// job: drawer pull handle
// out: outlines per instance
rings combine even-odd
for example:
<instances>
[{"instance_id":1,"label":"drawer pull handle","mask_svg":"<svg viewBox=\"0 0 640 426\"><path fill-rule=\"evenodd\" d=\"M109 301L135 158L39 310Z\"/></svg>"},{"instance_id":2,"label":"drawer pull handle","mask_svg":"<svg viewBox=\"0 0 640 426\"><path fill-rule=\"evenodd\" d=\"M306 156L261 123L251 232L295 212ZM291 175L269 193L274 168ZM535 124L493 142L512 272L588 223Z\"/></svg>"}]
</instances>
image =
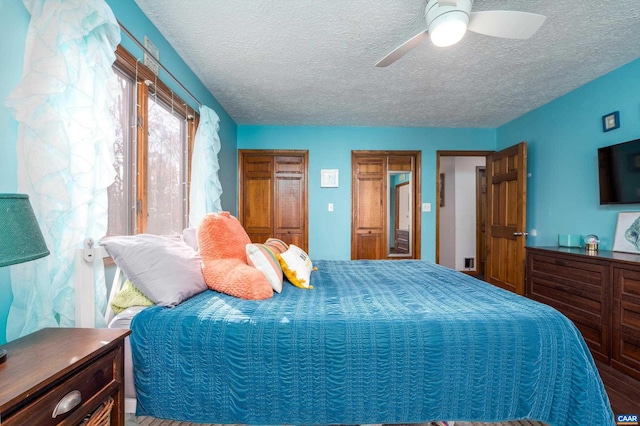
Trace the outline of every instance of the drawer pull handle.
<instances>
[{"instance_id":1,"label":"drawer pull handle","mask_svg":"<svg viewBox=\"0 0 640 426\"><path fill-rule=\"evenodd\" d=\"M568 266L568 262L567 261L557 260L556 259L555 263L560 266Z\"/></svg>"},{"instance_id":2,"label":"drawer pull handle","mask_svg":"<svg viewBox=\"0 0 640 426\"><path fill-rule=\"evenodd\" d=\"M78 390L74 390L65 395L58 403L55 408L52 414L52 418L68 413L76 407L82 402L82 398L81 394Z\"/></svg>"}]
</instances>

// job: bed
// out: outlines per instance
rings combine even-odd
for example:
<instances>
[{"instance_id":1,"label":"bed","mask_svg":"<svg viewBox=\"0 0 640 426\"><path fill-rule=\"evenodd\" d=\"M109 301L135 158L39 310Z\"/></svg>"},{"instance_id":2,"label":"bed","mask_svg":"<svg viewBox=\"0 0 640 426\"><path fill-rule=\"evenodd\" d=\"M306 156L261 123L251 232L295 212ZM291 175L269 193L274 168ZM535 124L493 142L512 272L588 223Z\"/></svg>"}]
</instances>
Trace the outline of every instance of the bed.
<instances>
[{"instance_id":1,"label":"bed","mask_svg":"<svg viewBox=\"0 0 640 426\"><path fill-rule=\"evenodd\" d=\"M155 306L140 310L131 322L130 344L133 361L138 415L201 423L294 424L414 423L436 420L502 421L520 419L540 420L551 425L614 425L613 414L596 367L580 333L569 320L551 307L514 295L466 275L426 261L316 261L312 278L313 290L303 290L289 285L268 301L248 301L207 290L172 308Z\"/></svg>"}]
</instances>

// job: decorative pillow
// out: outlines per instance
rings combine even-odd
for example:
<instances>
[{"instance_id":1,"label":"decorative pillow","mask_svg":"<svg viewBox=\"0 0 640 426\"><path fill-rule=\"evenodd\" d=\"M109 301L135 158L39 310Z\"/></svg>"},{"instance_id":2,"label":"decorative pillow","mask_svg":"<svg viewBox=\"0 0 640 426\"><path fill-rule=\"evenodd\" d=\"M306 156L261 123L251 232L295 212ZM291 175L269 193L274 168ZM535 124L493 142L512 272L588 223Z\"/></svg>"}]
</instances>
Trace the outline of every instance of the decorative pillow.
<instances>
[{"instance_id":1,"label":"decorative pillow","mask_svg":"<svg viewBox=\"0 0 640 426\"><path fill-rule=\"evenodd\" d=\"M197 232L199 249L202 260L202 272L207 286L212 289L229 295L241 298L255 300L267 299L273 296L273 289L266 277L261 271L247 264L246 245L251 243L247 233L237 219L228 212L206 214L201 222Z\"/></svg>"},{"instance_id":2,"label":"decorative pillow","mask_svg":"<svg viewBox=\"0 0 640 426\"><path fill-rule=\"evenodd\" d=\"M187 299L207 289L201 270L200 256L182 241L180 236L165 236L146 234L139 234L130 236L107 237L101 240L100 244L104 246L116 264L133 284L137 288L155 304L163 306L175 306Z\"/></svg>"},{"instance_id":3,"label":"decorative pillow","mask_svg":"<svg viewBox=\"0 0 640 426\"><path fill-rule=\"evenodd\" d=\"M128 278L124 283L121 289L114 297L111 302L111 306L113 311L116 315L128 308L135 306L152 306L154 303L134 286Z\"/></svg>"},{"instance_id":4,"label":"decorative pillow","mask_svg":"<svg viewBox=\"0 0 640 426\"><path fill-rule=\"evenodd\" d=\"M197 252L198 251L197 234L197 229L195 228L185 228L183 231L182 238L185 244L189 246Z\"/></svg>"},{"instance_id":5,"label":"decorative pillow","mask_svg":"<svg viewBox=\"0 0 640 426\"><path fill-rule=\"evenodd\" d=\"M269 238L265 243L277 249L279 253L283 253L287 251L289 247L289 245L280 239L274 238Z\"/></svg>"},{"instance_id":6,"label":"decorative pillow","mask_svg":"<svg viewBox=\"0 0 640 426\"><path fill-rule=\"evenodd\" d=\"M291 244L286 252L276 255L287 279L295 286L306 289L311 289L314 287L310 285L310 276L313 269L312 263L308 255L300 248L292 244Z\"/></svg>"},{"instance_id":7,"label":"decorative pillow","mask_svg":"<svg viewBox=\"0 0 640 426\"><path fill-rule=\"evenodd\" d=\"M281 294L283 281L283 272L276 255L287 251L286 244L277 239L269 239L263 244L254 243L246 245L247 263L261 271L270 283L274 291Z\"/></svg>"}]
</instances>

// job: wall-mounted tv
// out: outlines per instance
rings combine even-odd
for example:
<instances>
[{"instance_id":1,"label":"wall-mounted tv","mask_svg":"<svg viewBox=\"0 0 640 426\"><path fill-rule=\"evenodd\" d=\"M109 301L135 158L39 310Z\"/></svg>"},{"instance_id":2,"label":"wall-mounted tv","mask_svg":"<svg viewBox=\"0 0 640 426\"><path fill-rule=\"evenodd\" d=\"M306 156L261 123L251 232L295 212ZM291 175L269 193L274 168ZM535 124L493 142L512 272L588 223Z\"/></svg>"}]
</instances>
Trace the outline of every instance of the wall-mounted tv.
<instances>
[{"instance_id":1,"label":"wall-mounted tv","mask_svg":"<svg viewBox=\"0 0 640 426\"><path fill-rule=\"evenodd\" d=\"M621 204L640 203L640 139L638 139L618 144L604 147L598 149L600 204Z\"/></svg>"}]
</instances>

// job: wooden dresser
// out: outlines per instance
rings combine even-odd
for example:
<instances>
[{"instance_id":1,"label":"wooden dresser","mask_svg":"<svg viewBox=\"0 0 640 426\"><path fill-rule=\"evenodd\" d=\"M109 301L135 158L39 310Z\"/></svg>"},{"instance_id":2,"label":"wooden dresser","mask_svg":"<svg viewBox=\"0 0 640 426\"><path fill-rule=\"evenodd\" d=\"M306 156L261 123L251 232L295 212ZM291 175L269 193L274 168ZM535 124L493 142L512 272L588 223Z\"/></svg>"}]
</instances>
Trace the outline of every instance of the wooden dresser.
<instances>
[{"instance_id":1,"label":"wooden dresser","mask_svg":"<svg viewBox=\"0 0 640 426\"><path fill-rule=\"evenodd\" d=\"M124 339L131 330L114 329L47 328L16 340L0 347L8 351L8 357L0 367L0 422L3 426L31 424L36 425L80 425L112 397L113 403L110 414L110 425L124 426L124 375L123 371Z\"/></svg>"},{"instance_id":2,"label":"wooden dresser","mask_svg":"<svg viewBox=\"0 0 640 426\"><path fill-rule=\"evenodd\" d=\"M593 254L588 254L581 248L547 247L527 247L526 296L556 308L574 322L581 332L595 359L600 361L640 381L640 255L607 251L599 251Z\"/></svg>"}]
</instances>

